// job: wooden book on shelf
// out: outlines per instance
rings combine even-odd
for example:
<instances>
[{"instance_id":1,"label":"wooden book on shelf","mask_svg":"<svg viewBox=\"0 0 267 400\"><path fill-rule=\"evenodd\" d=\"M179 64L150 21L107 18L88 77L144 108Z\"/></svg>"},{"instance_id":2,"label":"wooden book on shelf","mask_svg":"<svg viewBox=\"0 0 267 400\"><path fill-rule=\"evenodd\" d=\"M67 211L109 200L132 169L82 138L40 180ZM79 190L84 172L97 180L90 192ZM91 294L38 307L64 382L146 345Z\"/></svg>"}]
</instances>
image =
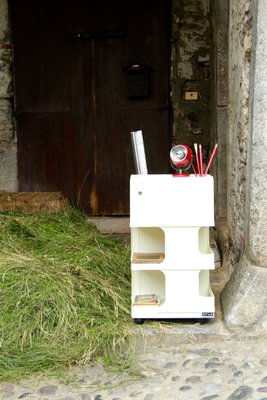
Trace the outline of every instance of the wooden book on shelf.
<instances>
[{"instance_id":1,"label":"wooden book on shelf","mask_svg":"<svg viewBox=\"0 0 267 400\"><path fill-rule=\"evenodd\" d=\"M135 263L160 263L164 260L165 256L164 253L133 253L132 262Z\"/></svg>"}]
</instances>

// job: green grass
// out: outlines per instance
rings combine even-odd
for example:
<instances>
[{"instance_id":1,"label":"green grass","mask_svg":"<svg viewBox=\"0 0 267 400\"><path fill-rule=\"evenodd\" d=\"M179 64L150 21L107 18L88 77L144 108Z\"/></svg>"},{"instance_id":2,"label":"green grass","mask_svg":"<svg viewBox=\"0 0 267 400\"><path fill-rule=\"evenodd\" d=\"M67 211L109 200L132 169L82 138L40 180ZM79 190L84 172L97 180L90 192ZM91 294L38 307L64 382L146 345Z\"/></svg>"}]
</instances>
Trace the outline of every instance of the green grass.
<instances>
[{"instance_id":1,"label":"green grass","mask_svg":"<svg viewBox=\"0 0 267 400\"><path fill-rule=\"evenodd\" d=\"M70 364L102 359L107 364L111 363L119 365L127 362L128 342L128 330L130 319L130 263L129 248L124 243L107 238L86 221L86 216L74 209L68 209L63 212L44 214L0 213L0 380L14 380L35 372L59 369Z\"/></svg>"}]
</instances>

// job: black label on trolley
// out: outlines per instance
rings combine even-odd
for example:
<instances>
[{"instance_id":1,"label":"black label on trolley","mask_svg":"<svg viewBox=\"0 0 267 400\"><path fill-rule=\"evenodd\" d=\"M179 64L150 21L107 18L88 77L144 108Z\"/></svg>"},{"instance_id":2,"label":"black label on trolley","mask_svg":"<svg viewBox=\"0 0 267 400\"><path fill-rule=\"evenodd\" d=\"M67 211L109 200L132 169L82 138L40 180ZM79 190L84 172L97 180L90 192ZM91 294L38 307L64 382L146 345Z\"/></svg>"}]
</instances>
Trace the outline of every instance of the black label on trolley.
<instances>
[{"instance_id":1,"label":"black label on trolley","mask_svg":"<svg viewBox=\"0 0 267 400\"><path fill-rule=\"evenodd\" d=\"M202 317L214 317L214 313L212 312L202 312Z\"/></svg>"}]
</instances>

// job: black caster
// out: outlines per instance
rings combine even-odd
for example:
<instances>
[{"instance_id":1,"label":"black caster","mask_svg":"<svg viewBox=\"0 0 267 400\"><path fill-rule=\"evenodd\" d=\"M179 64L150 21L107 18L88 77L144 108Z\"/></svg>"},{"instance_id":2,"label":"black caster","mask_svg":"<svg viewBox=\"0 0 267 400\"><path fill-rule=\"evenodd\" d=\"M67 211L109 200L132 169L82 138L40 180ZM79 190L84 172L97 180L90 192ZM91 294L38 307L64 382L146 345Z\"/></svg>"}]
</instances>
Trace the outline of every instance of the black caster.
<instances>
[{"instance_id":1,"label":"black caster","mask_svg":"<svg viewBox=\"0 0 267 400\"><path fill-rule=\"evenodd\" d=\"M144 319L140 319L136 318L138 319L133 319L133 321L137 324L142 325L144 323Z\"/></svg>"},{"instance_id":2,"label":"black caster","mask_svg":"<svg viewBox=\"0 0 267 400\"><path fill-rule=\"evenodd\" d=\"M198 322L202 325L207 323L209 319L207 318L201 318L197 320L199 321Z\"/></svg>"}]
</instances>

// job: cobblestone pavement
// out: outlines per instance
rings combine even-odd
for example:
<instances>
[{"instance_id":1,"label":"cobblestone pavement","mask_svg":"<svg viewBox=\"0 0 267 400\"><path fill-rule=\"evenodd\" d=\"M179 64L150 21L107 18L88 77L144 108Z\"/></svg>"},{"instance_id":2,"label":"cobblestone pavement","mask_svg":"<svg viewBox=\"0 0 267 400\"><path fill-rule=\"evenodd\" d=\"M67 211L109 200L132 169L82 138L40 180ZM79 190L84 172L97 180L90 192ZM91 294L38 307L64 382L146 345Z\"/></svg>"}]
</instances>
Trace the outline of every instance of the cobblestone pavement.
<instances>
[{"instance_id":1,"label":"cobblestone pavement","mask_svg":"<svg viewBox=\"0 0 267 400\"><path fill-rule=\"evenodd\" d=\"M145 350L138 355L138 367L142 376L137 378L123 373L108 372L100 365L91 365L75 368L66 375L64 380L58 380L35 376L21 382L17 385L6 382L0 384L0 399L49 400L125 400L129 399L146 400L211 400L215 399L240 400L250 399L257 400L267 400L267 344L265 338L252 339L247 338L240 340L236 338L215 341L197 340L185 343L180 343L174 348L169 349L159 347L155 350Z\"/></svg>"}]
</instances>

